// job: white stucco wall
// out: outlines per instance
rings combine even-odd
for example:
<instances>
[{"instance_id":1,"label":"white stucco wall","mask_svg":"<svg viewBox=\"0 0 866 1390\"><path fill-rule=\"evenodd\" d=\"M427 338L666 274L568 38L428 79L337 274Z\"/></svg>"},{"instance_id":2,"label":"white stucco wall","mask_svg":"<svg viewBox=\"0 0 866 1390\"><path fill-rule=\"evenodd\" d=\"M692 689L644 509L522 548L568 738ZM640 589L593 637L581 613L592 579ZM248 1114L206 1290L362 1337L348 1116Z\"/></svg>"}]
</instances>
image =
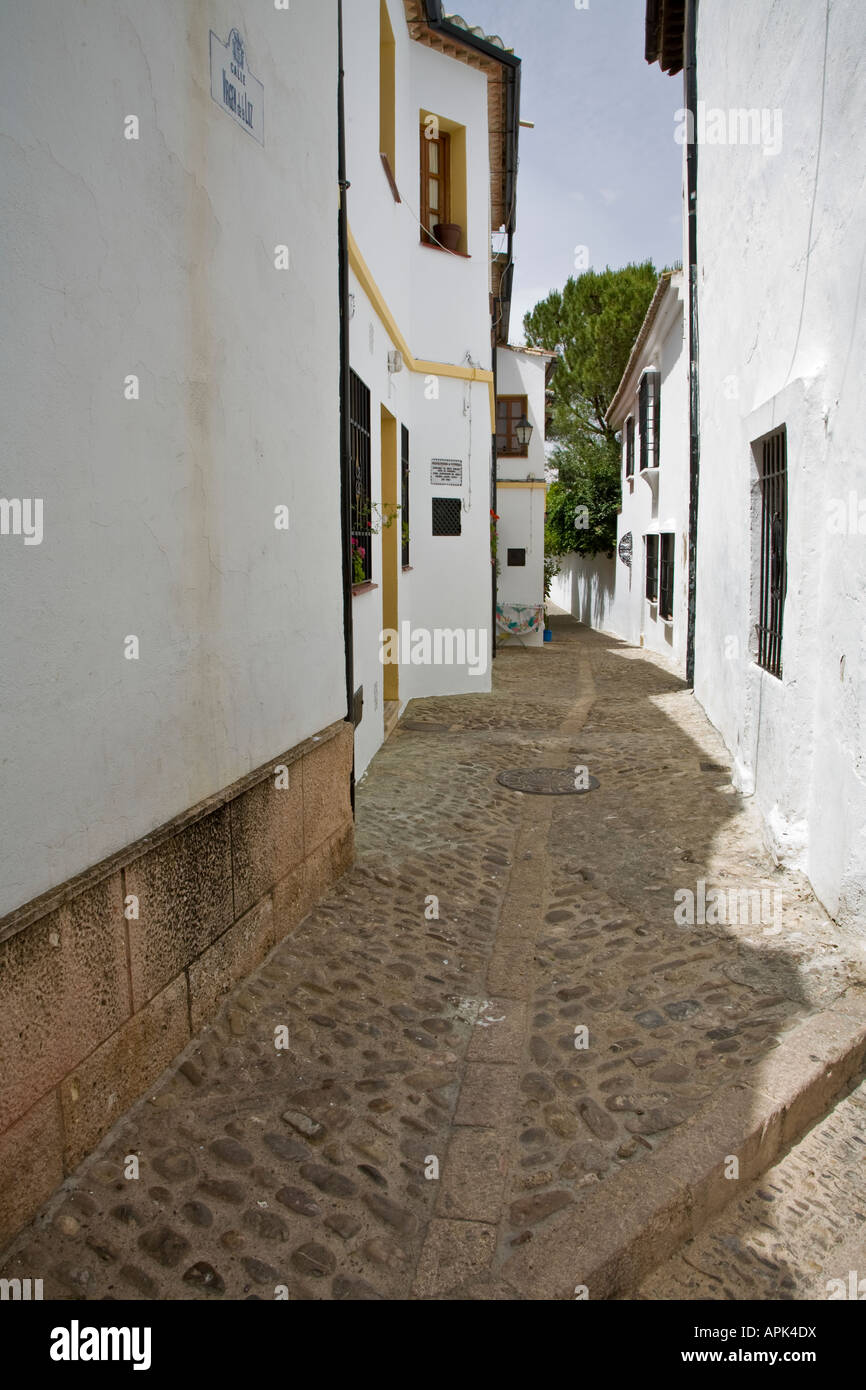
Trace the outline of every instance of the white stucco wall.
<instances>
[{"instance_id":1,"label":"white stucco wall","mask_svg":"<svg viewBox=\"0 0 866 1390\"><path fill-rule=\"evenodd\" d=\"M485 673L471 676L468 665L402 665L399 688L401 706L413 698L444 694L477 693L491 689L491 581L489 551L490 441L490 409L488 385L443 377L438 378L439 399L428 399L426 376L406 370L393 374L386 368L392 341L355 276L350 276L355 308L350 330L352 368L371 392L371 477L373 505L381 508L381 405L396 417L399 449L400 426L407 425L410 435L410 570L399 570L398 620L426 630L464 628L483 633L488 658ZM364 687L364 715L356 731L356 776L361 775L384 738L383 671L380 657L382 629L382 530L372 536L372 578L378 588L357 594L353 599L355 688ZM461 535L457 537L432 536L432 497L451 496L462 499ZM435 458L463 460L463 487L447 487L431 484L431 462Z\"/></svg>"},{"instance_id":2,"label":"white stucco wall","mask_svg":"<svg viewBox=\"0 0 866 1390\"><path fill-rule=\"evenodd\" d=\"M840 534L833 530L834 503L846 503L853 491L855 519L866 492L861 365L866 354L862 259L866 234L863 53L866 42L866 10L858 0L794 5L776 0L732 0L723 7L699 6L698 89L707 108L762 108L783 113L781 150L766 155L760 144L701 145L698 189L701 451L696 668L696 692L733 753L741 787L755 791L776 854L804 867L828 910L844 920L866 921L866 766L863 719L866 702L866 518ZM788 572L781 682L760 670L749 657L758 610L751 591L757 544L749 520L757 483L751 442L781 423L787 424L789 497Z\"/></svg>"},{"instance_id":3,"label":"white stucco wall","mask_svg":"<svg viewBox=\"0 0 866 1390\"><path fill-rule=\"evenodd\" d=\"M644 347L629 379L627 394L611 423L623 433L622 460L622 504L617 527L617 545L628 532L632 535L633 549L631 570L617 557L616 569L615 630L628 641L668 657L685 674L687 631L688 527L689 485L689 423L687 317L683 300L683 275L676 272L671 278ZM646 535L664 533L674 534L674 591L673 622L666 622L646 597ZM638 393L640 374L650 368L660 372L660 447L658 476L641 476ZM625 476L625 420L630 414L635 420L635 470L631 479Z\"/></svg>"},{"instance_id":4,"label":"white stucco wall","mask_svg":"<svg viewBox=\"0 0 866 1390\"><path fill-rule=\"evenodd\" d=\"M397 328L417 361L491 369L489 301L489 170L486 75L409 38L402 2L388 0L395 43L396 179L403 201L396 204L379 158L379 0L357 0L345 12L348 196L348 217L357 246ZM371 475L373 504L381 504L381 405L396 417L398 431L405 424L410 431L410 570L399 570L398 620L415 630L472 629L488 653L483 675L472 675L467 665L401 665L399 680L400 704L416 697L479 692L491 689L492 596L489 542L491 419L489 385L438 375L432 387L425 372L387 372L388 350L396 346L389 326L376 311L356 273L350 275L355 312L350 327L352 367L371 392ZM466 127L469 258L457 257L421 246L418 220L420 169L420 112L426 109ZM356 774L360 777L383 740L382 598L381 534L373 537L373 580L380 587L354 597L355 688L364 687L364 716L356 731ZM432 497L461 498L461 536L432 536ZM431 484L432 459L459 459L463 465L462 487L444 487Z\"/></svg>"},{"instance_id":5,"label":"white stucco wall","mask_svg":"<svg viewBox=\"0 0 866 1390\"><path fill-rule=\"evenodd\" d=\"M588 558L574 553L559 558L560 567L551 584L551 598L554 603L588 626L612 635L622 636L616 615L616 566L621 563L613 557L599 555Z\"/></svg>"},{"instance_id":6,"label":"white stucco wall","mask_svg":"<svg viewBox=\"0 0 866 1390\"><path fill-rule=\"evenodd\" d=\"M497 533L500 570L497 586L498 601L503 604L531 605L544 603L544 520L546 492L544 487L521 487L497 486ZM497 459L497 483L533 479L544 484L546 463L545 442L545 420L546 412L545 373L548 359L535 353L521 352L509 347L497 349L497 391L500 396L522 395L527 397L527 417L533 429L525 458L503 456ZM526 549L526 567L508 567L507 552L509 548ZM526 646L543 645L543 631L542 627L536 634L522 634L519 640ZM501 640L514 641L505 635Z\"/></svg>"},{"instance_id":7,"label":"white stucco wall","mask_svg":"<svg viewBox=\"0 0 866 1390\"><path fill-rule=\"evenodd\" d=\"M247 0L148 0L32 0L4 8L1 62L7 214L0 257L7 334L3 340L4 496L44 498L44 542L26 548L19 536L0 536L3 585L0 693L5 728L0 785L0 912L7 911L98 861L344 714L339 494L335 6L295 0L288 13ZM225 41L234 26L244 34L248 69L264 84L264 147L210 98L209 30ZM290 507L291 531L274 529L274 507ZM124 659L124 638L133 633L140 640L140 660ZM124 400L124 377L140 376L140 400ZM274 269L277 244L290 247L290 270ZM124 139L124 117L140 119L139 140Z\"/></svg>"},{"instance_id":8,"label":"white stucco wall","mask_svg":"<svg viewBox=\"0 0 866 1390\"><path fill-rule=\"evenodd\" d=\"M685 675L687 626L689 466L688 362L687 325L682 272L672 276L639 356L631 366L625 390L610 423L622 433L622 503L617 522L617 554L613 557L566 557L551 589L554 601L585 623L667 657ZM674 591L673 622L666 622L646 597L646 535L664 533L674 534ZM638 395L640 377L647 368L660 371L660 447L658 475L641 476ZM635 470L631 479L625 475L625 421L630 414L635 420ZM631 568L618 555L619 542L630 532L632 539Z\"/></svg>"},{"instance_id":9,"label":"white stucco wall","mask_svg":"<svg viewBox=\"0 0 866 1390\"><path fill-rule=\"evenodd\" d=\"M487 78L482 71L410 39L402 0L387 0L395 45L395 179L403 201L395 203L379 157L379 0L353 0L343 8L346 78L347 165L352 186L348 196L349 218L358 246L402 333L417 359L461 363L467 351L484 369L491 369L490 328L488 300L490 255ZM421 244L419 223L420 179L420 111L425 110L466 127L467 163L468 258L452 256ZM484 310L479 313L479 297L484 294Z\"/></svg>"}]
</instances>

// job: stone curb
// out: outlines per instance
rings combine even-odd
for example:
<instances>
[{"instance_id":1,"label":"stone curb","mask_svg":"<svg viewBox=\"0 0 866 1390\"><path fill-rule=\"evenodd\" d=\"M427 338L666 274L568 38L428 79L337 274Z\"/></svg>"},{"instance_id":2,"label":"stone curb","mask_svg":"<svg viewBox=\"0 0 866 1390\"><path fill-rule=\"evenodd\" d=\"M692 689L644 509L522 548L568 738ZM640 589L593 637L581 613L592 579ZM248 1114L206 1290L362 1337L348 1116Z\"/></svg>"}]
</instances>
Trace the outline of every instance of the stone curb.
<instances>
[{"instance_id":1,"label":"stone curb","mask_svg":"<svg viewBox=\"0 0 866 1390\"><path fill-rule=\"evenodd\" d=\"M627 1299L649 1273L692 1238L740 1192L742 1183L754 1181L831 1108L832 1103L858 1076L866 1063L866 988L850 987L831 1007L805 1020L742 1079L720 1090L660 1148L611 1179L592 1186L584 1198L534 1231L532 1240L506 1261L499 1276L520 1300L574 1300L583 1285L591 1300ZM739 1162L739 1181L725 1177L726 1161L733 1155Z\"/></svg>"}]
</instances>

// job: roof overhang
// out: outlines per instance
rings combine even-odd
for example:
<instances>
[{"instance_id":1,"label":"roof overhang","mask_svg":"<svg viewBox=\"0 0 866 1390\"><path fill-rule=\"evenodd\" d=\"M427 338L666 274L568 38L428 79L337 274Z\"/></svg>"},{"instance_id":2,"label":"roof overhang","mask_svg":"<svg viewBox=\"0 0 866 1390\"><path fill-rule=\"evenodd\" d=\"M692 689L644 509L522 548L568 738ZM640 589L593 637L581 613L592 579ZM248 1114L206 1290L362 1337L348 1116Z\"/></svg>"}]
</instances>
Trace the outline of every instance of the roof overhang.
<instances>
[{"instance_id":1,"label":"roof overhang","mask_svg":"<svg viewBox=\"0 0 866 1390\"><path fill-rule=\"evenodd\" d=\"M686 22L687 0L647 0L646 12L645 55L646 61L651 64L657 61L664 72L673 75L682 71Z\"/></svg>"}]
</instances>

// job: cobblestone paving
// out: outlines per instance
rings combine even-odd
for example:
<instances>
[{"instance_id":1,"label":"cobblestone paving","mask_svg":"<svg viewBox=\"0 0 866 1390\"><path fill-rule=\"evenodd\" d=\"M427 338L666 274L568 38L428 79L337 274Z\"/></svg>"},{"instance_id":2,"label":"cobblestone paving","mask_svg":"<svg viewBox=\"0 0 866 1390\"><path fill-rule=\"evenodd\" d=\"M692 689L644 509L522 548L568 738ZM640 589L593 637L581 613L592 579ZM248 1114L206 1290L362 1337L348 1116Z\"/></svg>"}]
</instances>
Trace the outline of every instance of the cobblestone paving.
<instances>
[{"instance_id":1,"label":"cobblestone paving","mask_svg":"<svg viewBox=\"0 0 866 1390\"><path fill-rule=\"evenodd\" d=\"M866 1082L862 1084L699 1236L643 1283L637 1297L654 1300L833 1300L866 1298Z\"/></svg>"},{"instance_id":2,"label":"cobblestone paving","mask_svg":"<svg viewBox=\"0 0 866 1390\"><path fill-rule=\"evenodd\" d=\"M863 972L863 947L840 937L799 877L776 870L761 848L755 809L731 791L723 746L694 701L664 663L561 618L550 647L502 651L492 694L414 702L358 790L357 866L229 999L220 1015L61 1189L8 1251L0 1273L42 1277L49 1298L215 1298L369 1299L514 1297L497 1276L503 1261L585 1188L659 1147L707 1095ZM779 923L682 927L674 922L674 892L709 887L782 891L783 930ZM581 796L524 796L496 784L506 767L587 767L601 787Z\"/></svg>"}]
</instances>

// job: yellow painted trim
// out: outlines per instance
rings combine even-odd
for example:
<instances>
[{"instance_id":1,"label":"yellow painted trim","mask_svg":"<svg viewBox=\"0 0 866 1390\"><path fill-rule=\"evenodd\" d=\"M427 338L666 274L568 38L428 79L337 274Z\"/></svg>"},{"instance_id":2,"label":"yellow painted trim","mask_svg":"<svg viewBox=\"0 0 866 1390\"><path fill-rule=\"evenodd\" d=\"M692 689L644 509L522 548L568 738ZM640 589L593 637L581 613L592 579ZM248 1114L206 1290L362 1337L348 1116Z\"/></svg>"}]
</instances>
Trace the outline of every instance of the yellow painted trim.
<instances>
[{"instance_id":1,"label":"yellow painted trim","mask_svg":"<svg viewBox=\"0 0 866 1390\"><path fill-rule=\"evenodd\" d=\"M433 374L481 382L493 382L493 373L483 369L446 363L438 363L430 361L418 360L413 363L413 370L425 374Z\"/></svg>"},{"instance_id":2,"label":"yellow painted trim","mask_svg":"<svg viewBox=\"0 0 866 1390\"><path fill-rule=\"evenodd\" d=\"M496 484L497 488L510 488L536 490L546 490L547 486L546 482L539 480L505 480L497 479Z\"/></svg>"},{"instance_id":3,"label":"yellow painted trim","mask_svg":"<svg viewBox=\"0 0 866 1390\"><path fill-rule=\"evenodd\" d=\"M358 247L350 227L348 231L348 246L350 266L392 341L402 354L406 368L415 373L425 375L435 375L478 382L486 382L488 386L491 416L491 433L496 432L496 416L493 371L473 367L415 359L393 316Z\"/></svg>"},{"instance_id":4,"label":"yellow painted trim","mask_svg":"<svg viewBox=\"0 0 866 1390\"><path fill-rule=\"evenodd\" d=\"M349 263L360 284L395 345L401 351L406 366L411 370L415 370L414 358L389 309L358 248L350 226L348 227L348 240Z\"/></svg>"}]
</instances>

